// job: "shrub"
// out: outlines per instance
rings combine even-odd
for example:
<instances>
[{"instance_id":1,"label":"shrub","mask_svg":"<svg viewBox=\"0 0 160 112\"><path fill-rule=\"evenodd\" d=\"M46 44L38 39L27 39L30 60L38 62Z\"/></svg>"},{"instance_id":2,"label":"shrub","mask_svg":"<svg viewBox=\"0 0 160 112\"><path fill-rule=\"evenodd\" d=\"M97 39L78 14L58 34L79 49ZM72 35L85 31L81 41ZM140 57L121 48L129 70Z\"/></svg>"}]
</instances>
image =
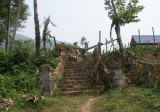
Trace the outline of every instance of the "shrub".
<instances>
[{"instance_id":1,"label":"shrub","mask_svg":"<svg viewBox=\"0 0 160 112\"><path fill-rule=\"evenodd\" d=\"M5 97L9 95L7 94L11 94L15 92L17 90L13 89L15 88L15 83L12 77L6 76L4 76L0 75L0 98L3 97Z\"/></svg>"},{"instance_id":2,"label":"shrub","mask_svg":"<svg viewBox=\"0 0 160 112\"><path fill-rule=\"evenodd\" d=\"M40 56L41 57L37 57L33 60L35 65L38 67L43 66L52 66L54 68L57 66L58 62L54 57Z\"/></svg>"},{"instance_id":3,"label":"shrub","mask_svg":"<svg viewBox=\"0 0 160 112\"><path fill-rule=\"evenodd\" d=\"M13 79L15 83L15 89L19 92L24 94L29 93L33 93L33 91L37 89L37 84L38 76L33 75L28 73L21 72L19 73L15 75L14 75Z\"/></svg>"},{"instance_id":4,"label":"shrub","mask_svg":"<svg viewBox=\"0 0 160 112\"><path fill-rule=\"evenodd\" d=\"M0 74L3 74L9 72L9 74L13 74L21 71L26 71L28 66L29 66L29 61L31 57L30 51L28 49L24 48L15 48L13 51L8 53L0 52Z\"/></svg>"}]
</instances>

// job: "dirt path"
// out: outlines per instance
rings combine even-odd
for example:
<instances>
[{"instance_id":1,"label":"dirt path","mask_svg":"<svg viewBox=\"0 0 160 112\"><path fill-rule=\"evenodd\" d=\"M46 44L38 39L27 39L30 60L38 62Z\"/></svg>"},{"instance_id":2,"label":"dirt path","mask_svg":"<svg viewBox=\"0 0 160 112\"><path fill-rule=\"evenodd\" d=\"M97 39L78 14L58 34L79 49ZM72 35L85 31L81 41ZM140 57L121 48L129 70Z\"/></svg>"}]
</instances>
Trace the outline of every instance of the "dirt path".
<instances>
[{"instance_id":1,"label":"dirt path","mask_svg":"<svg viewBox=\"0 0 160 112\"><path fill-rule=\"evenodd\" d=\"M90 99L80 107L79 112L91 112L92 108L92 107L94 103L97 99L97 97L95 98Z\"/></svg>"}]
</instances>

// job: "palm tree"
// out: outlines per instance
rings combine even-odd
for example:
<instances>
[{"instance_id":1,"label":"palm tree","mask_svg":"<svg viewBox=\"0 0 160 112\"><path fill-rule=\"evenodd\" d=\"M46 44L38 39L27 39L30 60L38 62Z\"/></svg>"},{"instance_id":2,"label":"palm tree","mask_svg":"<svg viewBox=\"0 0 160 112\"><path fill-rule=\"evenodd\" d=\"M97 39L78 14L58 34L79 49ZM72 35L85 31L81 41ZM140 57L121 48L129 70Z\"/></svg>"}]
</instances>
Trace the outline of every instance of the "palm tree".
<instances>
[{"instance_id":1,"label":"palm tree","mask_svg":"<svg viewBox=\"0 0 160 112\"><path fill-rule=\"evenodd\" d=\"M34 0L34 14L35 28L35 35L36 39L35 37L36 41L35 45L36 47L36 55L40 55L40 34L39 21L38 17L37 4L37 0Z\"/></svg>"},{"instance_id":2,"label":"palm tree","mask_svg":"<svg viewBox=\"0 0 160 112\"><path fill-rule=\"evenodd\" d=\"M8 15L8 19L7 32L6 38L6 42L5 46L6 44L5 48L5 52L8 52L8 41L10 30L10 14L11 4L11 0L9 0Z\"/></svg>"}]
</instances>

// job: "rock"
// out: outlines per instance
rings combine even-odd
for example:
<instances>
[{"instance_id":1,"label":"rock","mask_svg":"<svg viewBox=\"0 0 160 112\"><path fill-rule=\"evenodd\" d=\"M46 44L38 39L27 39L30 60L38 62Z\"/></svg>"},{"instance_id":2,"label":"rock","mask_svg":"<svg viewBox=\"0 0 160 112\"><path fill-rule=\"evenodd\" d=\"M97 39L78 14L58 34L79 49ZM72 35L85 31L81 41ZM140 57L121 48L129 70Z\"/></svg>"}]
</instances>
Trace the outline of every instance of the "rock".
<instances>
[{"instance_id":1,"label":"rock","mask_svg":"<svg viewBox=\"0 0 160 112\"><path fill-rule=\"evenodd\" d=\"M1 108L7 108L8 111L8 107L9 109L13 104L13 99L12 101L9 97L9 99L0 99L0 102Z\"/></svg>"},{"instance_id":2,"label":"rock","mask_svg":"<svg viewBox=\"0 0 160 112\"><path fill-rule=\"evenodd\" d=\"M28 102L36 103L35 102L37 101L37 97L33 95L29 95L27 96L25 101Z\"/></svg>"},{"instance_id":3,"label":"rock","mask_svg":"<svg viewBox=\"0 0 160 112\"><path fill-rule=\"evenodd\" d=\"M160 103L156 102L157 103L153 104L153 106L158 107L160 107Z\"/></svg>"}]
</instances>

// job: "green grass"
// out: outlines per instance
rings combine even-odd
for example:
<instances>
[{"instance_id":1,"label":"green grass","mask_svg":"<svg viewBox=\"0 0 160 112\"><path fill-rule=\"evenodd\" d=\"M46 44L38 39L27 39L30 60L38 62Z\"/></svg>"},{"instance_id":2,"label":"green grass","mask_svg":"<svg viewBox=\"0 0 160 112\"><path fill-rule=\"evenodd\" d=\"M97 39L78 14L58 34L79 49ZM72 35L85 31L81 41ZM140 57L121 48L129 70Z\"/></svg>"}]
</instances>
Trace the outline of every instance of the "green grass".
<instances>
[{"instance_id":1,"label":"green grass","mask_svg":"<svg viewBox=\"0 0 160 112\"><path fill-rule=\"evenodd\" d=\"M160 110L160 94L159 92L152 89L143 88L137 87L131 87L133 88L128 88L120 90L110 90L102 95L98 97L98 98L95 103L94 103L92 112L159 112ZM94 96L88 95L78 95L76 96L64 96L46 97L45 102L34 105L35 104L30 104L24 103L26 101L25 100L21 100L18 102L20 102L25 104L15 104L10 108L8 112L78 112L79 108L89 99L94 98ZM0 110L0 112L6 112L1 110ZM156 104L159 104L159 106L154 105Z\"/></svg>"},{"instance_id":2,"label":"green grass","mask_svg":"<svg viewBox=\"0 0 160 112\"><path fill-rule=\"evenodd\" d=\"M130 88L121 90L111 90L101 96L94 105L93 112L127 112L159 112L160 110L160 106L158 107L154 106L154 104L159 103L160 105L160 93L154 91L150 89L141 88L137 88L133 87L134 88Z\"/></svg>"},{"instance_id":3,"label":"green grass","mask_svg":"<svg viewBox=\"0 0 160 112\"><path fill-rule=\"evenodd\" d=\"M48 98L48 100L45 107L44 112L66 112L64 111L69 112L76 112L78 108L80 108L81 105L89 99L93 97L94 96L81 95L83 96L63 96L55 98Z\"/></svg>"},{"instance_id":4,"label":"green grass","mask_svg":"<svg viewBox=\"0 0 160 112\"><path fill-rule=\"evenodd\" d=\"M26 108L20 108L16 105L14 106L13 104L12 108L10 108L8 112L77 112L78 110L88 99L93 98L93 96L83 95L79 95L77 96L64 96L50 97L46 97L45 102L41 107L41 108L38 109L30 108L32 106L28 106L28 108L24 107ZM1 109L0 111L1 112Z\"/></svg>"}]
</instances>

